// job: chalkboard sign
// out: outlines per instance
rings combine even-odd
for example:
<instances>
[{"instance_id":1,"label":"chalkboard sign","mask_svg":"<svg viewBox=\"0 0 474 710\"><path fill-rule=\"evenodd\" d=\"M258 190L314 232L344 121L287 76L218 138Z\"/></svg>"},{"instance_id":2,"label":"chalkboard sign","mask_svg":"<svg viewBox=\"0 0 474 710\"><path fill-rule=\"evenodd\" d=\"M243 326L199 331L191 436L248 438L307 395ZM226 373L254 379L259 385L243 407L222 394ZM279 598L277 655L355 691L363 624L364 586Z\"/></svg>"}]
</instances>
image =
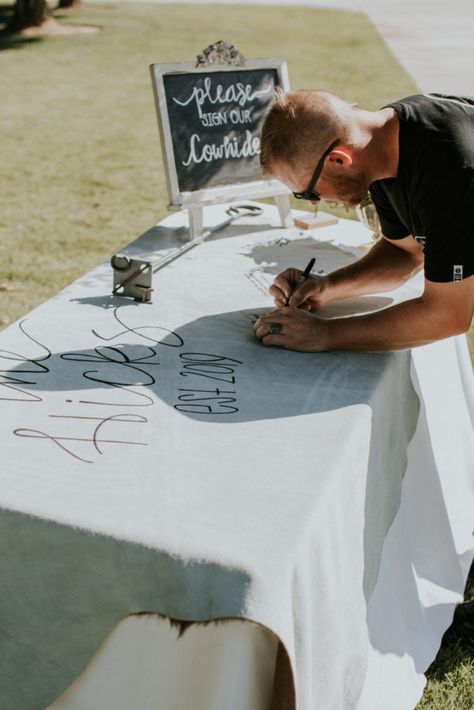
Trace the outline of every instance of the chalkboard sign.
<instances>
[{"instance_id":1,"label":"chalkboard sign","mask_svg":"<svg viewBox=\"0 0 474 710\"><path fill-rule=\"evenodd\" d=\"M278 181L262 179L259 160L260 132L264 117L273 102L276 85L289 89L286 65L282 60L250 60L244 67L221 65L197 68L191 63L151 65L151 70L164 159L166 163L170 206L183 207L194 204L204 204L237 197L268 196L288 192Z\"/></svg>"}]
</instances>

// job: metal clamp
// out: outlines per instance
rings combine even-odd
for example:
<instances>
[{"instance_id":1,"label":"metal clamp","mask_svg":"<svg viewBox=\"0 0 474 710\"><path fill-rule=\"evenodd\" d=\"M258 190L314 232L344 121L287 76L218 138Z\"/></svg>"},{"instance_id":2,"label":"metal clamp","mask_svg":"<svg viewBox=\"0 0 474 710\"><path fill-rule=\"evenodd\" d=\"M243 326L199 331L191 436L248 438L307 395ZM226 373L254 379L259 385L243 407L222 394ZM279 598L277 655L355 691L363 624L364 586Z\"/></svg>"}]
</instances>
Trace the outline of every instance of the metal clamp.
<instances>
[{"instance_id":1,"label":"metal clamp","mask_svg":"<svg viewBox=\"0 0 474 710\"><path fill-rule=\"evenodd\" d=\"M152 278L153 270L151 262L137 259L130 259L125 256L113 255L110 262L113 269L113 289L112 293L116 295L132 297L137 301L151 303L152 285Z\"/></svg>"}]
</instances>

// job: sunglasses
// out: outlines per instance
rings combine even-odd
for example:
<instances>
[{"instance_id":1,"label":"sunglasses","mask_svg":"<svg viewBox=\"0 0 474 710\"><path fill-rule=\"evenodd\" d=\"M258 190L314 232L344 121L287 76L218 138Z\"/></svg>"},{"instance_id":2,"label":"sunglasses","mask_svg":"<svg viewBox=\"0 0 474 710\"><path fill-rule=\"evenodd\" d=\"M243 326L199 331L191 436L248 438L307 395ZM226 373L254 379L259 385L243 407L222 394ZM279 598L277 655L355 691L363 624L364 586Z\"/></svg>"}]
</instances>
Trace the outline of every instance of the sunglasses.
<instances>
[{"instance_id":1,"label":"sunglasses","mask_svg":"<svg viewBox=\"0 0 474 710\"><path fill-rule=\"evenodd\" d=\"M321 196L317 193L313 192L312 188L316 183L322 171L324 164L326 158L335 147L340 143L340 139L336 139L323 154L317 164L307 189L303 192L293 192L293 196L297 199L301 199L313 201L317 201L321 200Z\"/></svg>"}]
</instances>

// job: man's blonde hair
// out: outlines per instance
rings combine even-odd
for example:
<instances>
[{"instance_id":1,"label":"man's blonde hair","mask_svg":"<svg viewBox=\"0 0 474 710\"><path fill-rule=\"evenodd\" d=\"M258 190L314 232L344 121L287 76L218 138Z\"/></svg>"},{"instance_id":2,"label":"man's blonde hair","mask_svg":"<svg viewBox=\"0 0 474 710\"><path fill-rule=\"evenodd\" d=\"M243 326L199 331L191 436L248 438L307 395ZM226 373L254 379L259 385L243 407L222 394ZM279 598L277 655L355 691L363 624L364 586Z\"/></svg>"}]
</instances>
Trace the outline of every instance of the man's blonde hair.
<instances>
[{"instance_id":1,"label":"man's blonde hair","mask_svg":"<svg viewBox=\"0 0 474 710\"><path fill-rule=\"evenodd\" d=\"M352 105L331 93L317 90L301 90L291 93L285 93L279 86L276 90L275 101L264 121L261 137L260 161L264 174L268 176L273 174L276 163L284 163L298 170L304 171L314 167L315 161L328 147L332 141L339 139L347 144L349 139Z\"/></svg>"}]
</instances>

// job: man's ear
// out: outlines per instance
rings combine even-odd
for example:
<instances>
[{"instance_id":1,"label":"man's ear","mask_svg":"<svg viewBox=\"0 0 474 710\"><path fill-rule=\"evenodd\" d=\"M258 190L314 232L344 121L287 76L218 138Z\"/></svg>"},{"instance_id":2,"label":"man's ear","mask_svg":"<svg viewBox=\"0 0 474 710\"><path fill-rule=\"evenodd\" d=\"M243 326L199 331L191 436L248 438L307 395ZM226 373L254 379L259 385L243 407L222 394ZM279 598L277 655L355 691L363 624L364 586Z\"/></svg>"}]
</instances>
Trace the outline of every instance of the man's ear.
<instances>
[{"instance_id":1,"label":"man's ear","mask_svg":"<svg viewBox=\"0 0 474 710\"><path fill-rule=\"evenodd\" d=\"M340 165L344 165L346 167L350 167L353 162L353 153L352 149L346 146L339 145L330 152L329 157L330 162L335 162Z\"/></svg>"}]
</instances>

